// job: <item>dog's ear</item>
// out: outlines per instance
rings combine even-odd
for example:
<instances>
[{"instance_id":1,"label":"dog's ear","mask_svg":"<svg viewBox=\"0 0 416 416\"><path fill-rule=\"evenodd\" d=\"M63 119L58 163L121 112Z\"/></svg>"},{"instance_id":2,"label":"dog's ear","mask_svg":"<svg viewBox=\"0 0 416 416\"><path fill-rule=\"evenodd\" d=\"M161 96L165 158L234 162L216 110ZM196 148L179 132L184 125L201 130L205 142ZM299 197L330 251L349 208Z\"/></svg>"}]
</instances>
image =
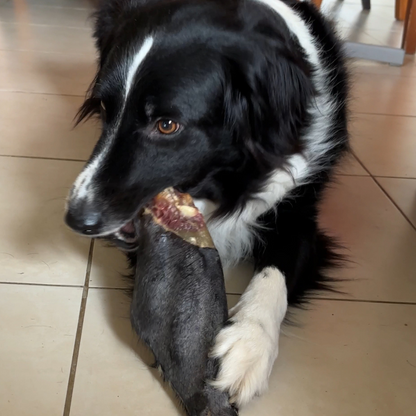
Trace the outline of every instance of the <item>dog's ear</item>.
<instances>
[{"instance_id":1,"label":"dog's ear","mask_svg":"<svg viewBox=\"0 0 416 416\"><path fill-rule=\"evenodd\" d=\"M119 22L124 13L128 12L131 3L124 0L98 0L97 11L91 16L94 20L94 37L96 42L96 46L99 53L98 70L99 70L106 58L110 49L114 39L117 35L117 29L120 25ZM90 85L86 95L86 99L75 117L75 126L81 122L101 113L101 103L100 99L96 98L93 93L97 80L98 72Z\"/></svg>"},{"instance_id":2,"label":"dog's ear","mask_svg":"<svg viewBox=\"0 0 416 416\"><path fill-rule=\"evenodd\" d=\"M101 113L101 100L95 97L94 96L93 92L97 79L97 75L92 82L87 92L86 97L84 102L78 111L75 117L75 126L76 126L83 121L85 121L95 116L99 116Z\"/></svg>"},{"instance_id":3,"label":"dog's ear","mask_svg":"<svg viewBox=\"0 0 416 416\"><path fill-rule=\"evenodd\" d=\"M243 141L248 152L267 169L272 168L284 161L286 156L301 150L301 143L300 139L302 130L310 120L308 110L315 94L314 88L311 79L312 69L304 58L303 52L295 42L288 37L277 35L273 37L261 37L257 36L254 42L247 42L241 51L228 51L226 77L224 110L227 123L233 131L235 140Z\"/></svg>"},{"instance_id":4,"label":"dog's ear","mask_svg":"<svg viewBox=\"0 0 416 416\"><path fill-rule=\"evenodd\" d=\"M99 0L97 10L92 16L95 21L94 26L94 37L96 41L96 46L100 54L101 61L105 55L108 48L115 36L119 21L123 15L129 8L130 2L123 0Z\"/></svg>"}]
</instances>

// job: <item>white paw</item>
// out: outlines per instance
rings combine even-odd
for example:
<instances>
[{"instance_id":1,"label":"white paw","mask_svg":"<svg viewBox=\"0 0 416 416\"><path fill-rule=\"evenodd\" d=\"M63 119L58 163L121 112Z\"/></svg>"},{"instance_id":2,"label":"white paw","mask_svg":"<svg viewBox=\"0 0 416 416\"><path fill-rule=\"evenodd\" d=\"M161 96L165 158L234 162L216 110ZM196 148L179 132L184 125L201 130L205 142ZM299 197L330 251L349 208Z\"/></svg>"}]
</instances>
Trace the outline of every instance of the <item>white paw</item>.
<instances>
[{"instance_id":1,"label":"white paw","mask_svg":"<svg viewBox=\"0 0 416 416\"><path fill-rule=\"evenodd\" d=\"M253 397L261 394L267 389L269 377L278 352L278 342L279 330L274 329L267 331L260 321L244 314L244 310L239 310L238 305L230 313L235 315L230 318L232 324L222 329L218 334L211 356L220 359L220 368L216 380L212 381L212 385L222 391L226 391L230 396L230 401L238 406L242 406L249 402Z\"/></svg>"}]
</instances>

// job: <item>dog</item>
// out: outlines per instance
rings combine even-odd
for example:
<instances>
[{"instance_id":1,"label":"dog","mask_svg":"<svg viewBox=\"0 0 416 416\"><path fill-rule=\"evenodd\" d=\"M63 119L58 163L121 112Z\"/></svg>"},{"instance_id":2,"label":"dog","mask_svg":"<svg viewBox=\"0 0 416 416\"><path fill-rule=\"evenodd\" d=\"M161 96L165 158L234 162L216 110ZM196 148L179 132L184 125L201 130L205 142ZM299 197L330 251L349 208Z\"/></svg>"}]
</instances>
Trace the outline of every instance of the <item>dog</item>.
<instances>
[{"instance_id":1,"label":"dog","mask_svg":"<svg viewBox=\"0 0 416 416\"><path fill-rule=\"evenodd\" d=\"M73 230L86 236L110 239L128 251L134 244L133 218L151 198L169 186L190 194L208 222L208 227L225 269L246 258L254 261L255 273L237 305L230 311L230 323L219 332L211 354L221 363L214 387L229 394L237 406L242 406L266 390L271 371L278 354L279 333L289 305L299 306L306 302L311 292L332 287L327 270L337 259L332 240L319 229L317 222L320 201L338 162L348 150L348 76L342 46L331 25L312 4L294 0L109 0L101 2L95 15L94 35L99 55L98 71L79 113L78 122L96 114L102 121L102 133L88 162L74 183L67 200L66 222Z\"/></svg>"}]
</instances>

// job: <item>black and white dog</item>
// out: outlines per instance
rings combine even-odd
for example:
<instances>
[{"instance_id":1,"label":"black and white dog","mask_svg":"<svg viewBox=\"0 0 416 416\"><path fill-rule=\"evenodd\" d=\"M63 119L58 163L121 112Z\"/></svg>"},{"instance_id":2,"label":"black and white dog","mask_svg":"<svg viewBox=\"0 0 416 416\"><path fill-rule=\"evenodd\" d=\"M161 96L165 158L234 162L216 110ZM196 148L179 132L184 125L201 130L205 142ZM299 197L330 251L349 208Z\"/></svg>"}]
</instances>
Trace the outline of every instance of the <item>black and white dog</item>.
<instances>
[{"instance_id":1,"label":"black and white dog","mask_svg":"<svg viewBox=\"0 0 416 416\"><path fill-rule=\"evenodd\" d=\"M300 305L311 290L324 289L330 280L324 272L335 257L331 249L331 242L317 227L318 205L336 163L348 148L347 115L348 82L341 46L330 25L311 4L293 0L103 0L96 14L95 37L99 55L99 69L88 96L80 111L80 120L95 114L102 118L102 134L90 159L76 181L69 195L66 216L67 224L77 232L94 237L108 237L127 247L133 230L131 221L145 203L165 188L173 186L192 195L208 222L208 226L225 268L247 257L254 260L256 272L237 306L230 313L232 323L219 333L213 353L222 362L215 386L230 394L236 404L241 406L266 389L271 370L278 353L279 332L289 304Z\"/></svg>"}]
</instances>

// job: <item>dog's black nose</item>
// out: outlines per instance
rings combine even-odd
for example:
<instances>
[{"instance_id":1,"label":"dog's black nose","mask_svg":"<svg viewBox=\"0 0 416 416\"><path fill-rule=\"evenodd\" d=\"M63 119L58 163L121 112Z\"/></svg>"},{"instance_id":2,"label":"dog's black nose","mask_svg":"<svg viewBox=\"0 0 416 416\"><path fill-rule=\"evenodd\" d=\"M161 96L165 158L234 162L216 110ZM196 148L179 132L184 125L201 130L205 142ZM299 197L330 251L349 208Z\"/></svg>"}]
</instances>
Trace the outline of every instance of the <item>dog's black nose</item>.
<instances>
[{"instance_id":1,"label":"dog's black nose","mask_svg":"<svg viewBox=\"0 0 416 416\"><path fill-rule=\"evenodd\" d=\"M75 231L82 234L89 235L99 235L102 229L102 224L101 215L98 213L90 210L86 211L87 210L71 209L71 208L66 211L65 220L66 224Z\"/></svg>"}]
</instances>

